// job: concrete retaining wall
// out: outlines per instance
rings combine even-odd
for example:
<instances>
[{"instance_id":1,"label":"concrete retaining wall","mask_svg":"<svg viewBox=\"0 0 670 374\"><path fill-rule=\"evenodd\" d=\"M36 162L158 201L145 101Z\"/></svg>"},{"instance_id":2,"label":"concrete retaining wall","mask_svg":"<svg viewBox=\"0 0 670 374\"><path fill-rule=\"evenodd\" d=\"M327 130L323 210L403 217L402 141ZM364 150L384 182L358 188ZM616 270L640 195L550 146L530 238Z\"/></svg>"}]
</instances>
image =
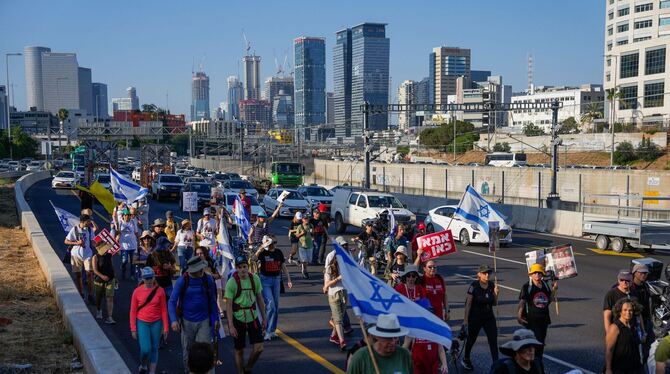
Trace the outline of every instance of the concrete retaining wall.
<instances>
[{"instance_id":1,"label":"concrete retaining wall","mask_svg":"<svg viewBox=\"0 0 670 374\"><path fill-rule=\"evenodd\" d=\"M131 373L121 357L95 320L82 299L70 275L42 231L40 226L24 197L25 192L34 184L39 181L51 177L48 171L35 173L29 174L19 179L15 185L15 197L22 228L25 232L51 289L55 297L67 328L72 333L75 347L79 353L85 372L90 373Z\"/></svg>"},{"instance_id":2,"label":"concrete retaining wall","mask_svg":"<svg viewBox=\"0 0 670 374\"><path fill-rule=\"evenodd\" d=\"M610 151L612 142L612 137L611 133L581 133L579 134L561 134L560 137L563 142L563 146L569 146L571 151ZM546 147L550 147L551 141L551 136L537 136L531 137L520 134L515 134L511 137L504 133L492 134L491 144L507 142L510 146L512 152L519 152L536 153L538 148ZM652 140L650 141L664 150L667 146L667 133L664 131L660 131L653 134L641 133L615 133L615 146L623 142L630 142L635 148L639 145L643 137ZM478 143L479 148L486 148L488 145L488 134L482 134ZM561 152L564 147L560 147Z\"/></svg>"}]
</instances>

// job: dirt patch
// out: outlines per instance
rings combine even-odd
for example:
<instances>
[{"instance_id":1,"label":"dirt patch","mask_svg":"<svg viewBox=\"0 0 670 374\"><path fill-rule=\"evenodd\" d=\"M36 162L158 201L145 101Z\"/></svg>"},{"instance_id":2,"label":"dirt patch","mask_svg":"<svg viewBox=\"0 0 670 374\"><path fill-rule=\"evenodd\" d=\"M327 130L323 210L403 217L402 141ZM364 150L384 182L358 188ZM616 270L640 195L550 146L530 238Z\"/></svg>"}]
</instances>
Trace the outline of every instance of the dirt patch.
<instances>
[{"instance_id":1,"label":"dirt patch","mask_svg":"<svg viewBox=\"0 0 670 374\"><path fill-rule=\"evenodd\" d=\"M20 228L16 213L13 184L0 184L0 209L3 213L0 217L0 297L0 340L2 344L0 351L0 372L12 372L3 370L11 364L30 364L33 368L24 372L34 373L71 373L71 360L75 353L71 336L64 327L62 319L54 298L24 233Z\"/></svg>"}]
</instances>

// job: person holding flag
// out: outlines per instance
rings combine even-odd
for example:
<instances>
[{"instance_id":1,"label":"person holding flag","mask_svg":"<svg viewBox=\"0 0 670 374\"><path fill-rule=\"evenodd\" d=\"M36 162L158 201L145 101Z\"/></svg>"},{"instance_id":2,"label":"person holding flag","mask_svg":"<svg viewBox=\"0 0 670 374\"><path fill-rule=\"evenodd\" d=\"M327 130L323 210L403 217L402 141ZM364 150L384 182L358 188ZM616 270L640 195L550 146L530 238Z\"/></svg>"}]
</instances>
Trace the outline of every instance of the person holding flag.
<instances>
[{"instance_id":1,"label":"person holding flag","mask_svg":"<svg viewBox=\"0 0 670 374\"><path fill-rule=\"evenodd\" d=\"M72 227L66 236L64 242L66 245L71 246L71 252L70 263L72 266L72 271L75 275L75 283L82 298L84 298L83 281L82 271L85 270L87 274L88 294L88 302L94 304L93 287L92 257L93 255L92 244L94 232L91 227L91 217L87 215L81 215L79 218L79 224Z\"/></svg>"},{"instance_id":2,"label":"person holding flag","mask_svg":"<svg viewBox=\"0 0 670 374\"><path fill-rule=\"evenodd\" d=\"M250 215L247 211L243 201L238 194L233 204L233 218L238 228L238 233L247 243L249 236L251 230Z\"/></svg>"}]
</instances>

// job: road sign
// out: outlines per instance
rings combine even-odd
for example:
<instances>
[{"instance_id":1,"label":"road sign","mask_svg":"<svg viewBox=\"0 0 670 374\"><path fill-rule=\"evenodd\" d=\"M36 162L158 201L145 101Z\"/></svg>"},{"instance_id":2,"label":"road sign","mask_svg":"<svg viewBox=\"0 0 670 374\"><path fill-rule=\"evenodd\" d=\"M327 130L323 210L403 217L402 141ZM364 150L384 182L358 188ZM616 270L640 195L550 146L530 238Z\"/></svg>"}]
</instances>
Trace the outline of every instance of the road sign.
<instances>
[{"instance_id":1,"label":"road sign","mask_svg":"<svg viewBox=\"0 0 670 374\"><path fill-rule=\"evenodd\" d=\"M183 203L182 201L183 208L182 210L186 212L194 212L198 210L198 197L197 192L183 192Z\"/></svg>"}]
</instances>

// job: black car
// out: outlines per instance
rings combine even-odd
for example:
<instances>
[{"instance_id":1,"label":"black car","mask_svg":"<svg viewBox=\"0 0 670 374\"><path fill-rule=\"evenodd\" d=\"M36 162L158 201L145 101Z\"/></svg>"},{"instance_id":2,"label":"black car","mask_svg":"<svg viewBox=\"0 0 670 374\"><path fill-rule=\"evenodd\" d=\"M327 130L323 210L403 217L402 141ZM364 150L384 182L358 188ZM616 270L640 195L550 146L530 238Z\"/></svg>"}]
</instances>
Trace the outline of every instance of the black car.
<instances>
[{"instance_id":1,"label":"black car","mask_svg":"<svg viewBox=\"0 0 670 374\"><path fill-rule=\"evenodd\" d=\"M198 196L198 206L199 208L211 205L210 204L211 196L211 184L207 183L199 182L191 182L185 184L182 190L182 195L184 191L185 192L197 192ZM183 201L183 196L180 196L180 201Z\"/></svg>"}]
</instances>

